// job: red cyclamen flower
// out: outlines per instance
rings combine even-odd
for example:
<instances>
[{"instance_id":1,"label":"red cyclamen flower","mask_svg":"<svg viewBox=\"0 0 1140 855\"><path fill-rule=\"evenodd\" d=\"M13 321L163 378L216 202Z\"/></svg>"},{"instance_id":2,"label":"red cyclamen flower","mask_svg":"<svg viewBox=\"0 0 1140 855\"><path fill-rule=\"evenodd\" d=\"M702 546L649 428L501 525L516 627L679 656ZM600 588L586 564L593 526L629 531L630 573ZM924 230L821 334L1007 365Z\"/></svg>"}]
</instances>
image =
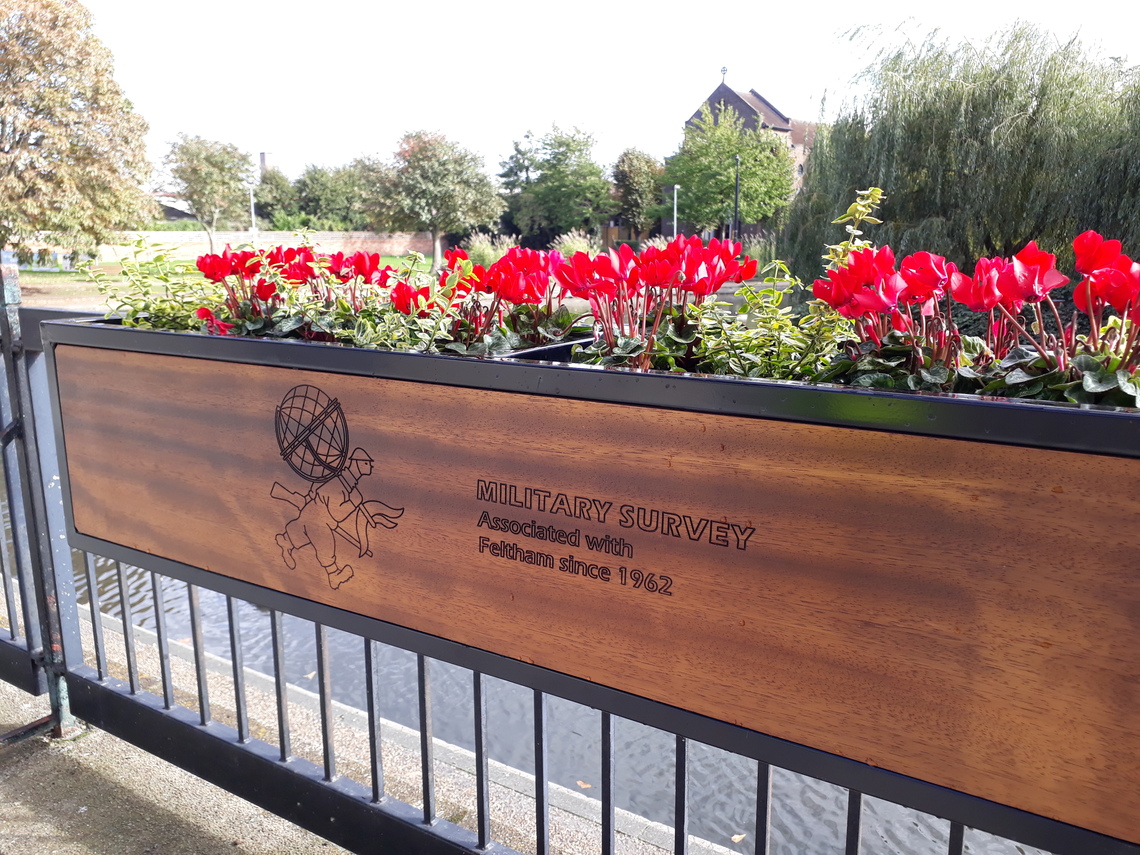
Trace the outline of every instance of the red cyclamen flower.
<instances>
[{"instance_id":1,"label":"red cyclamen flower","mask_svg":"<svg viewBox=\"0 0 1140 855\"><path fill-rule=\"evenodd\" d=\"M1033 240L1027 246L1012 258L1010 276L1002 280L1000 287L1005 295L1024 302L1035 303L1043 301L1050 290L1069 283L1069 278L1055 269L1056 256L1039 249Z\"/></svg>"},{"instance_id":2,"label":"red cyclamen flower","mask_svg":"<svg viewBox=\"0 0 1140 855\"><path fill-rule=\"evenodd\" d=\"M1086 276L1097 270L1110 267L1115 263L1121 254L1122 246L1120 240L1105 240L1099 233L1090 230L1083 233L1074 239L1073 246L1076 257L1075 270L1082 275Z\"/></svg>"},{"instance_id":3,"label":"red cyclamen flower","mask_svg":"<svg viewBox=\"0 0 1140 855\"><path fill-rule=\"evenodd\" d=\"M209 309L201 306L196 312L196 317L205 322L208 334L215 335L228 335L235 325L224 322L216 318L213 312Z\"/></svg>"},{"instance_id":4,"label":"red cyclamen flower","mask_svg":"<svg viewBox=\"0 0 1140 855\"><path fill-rule=\"evenodd\" d=\"M889 245L880 249L866 248L849 254L847 266L825 272L828 279L817 279L813 284L813 294L830 305L843 316L853 319L872 314L888 312L896 306L900 295L906 289L906 282L894 271L894 257Z\"/></svg>"}]
</instances>

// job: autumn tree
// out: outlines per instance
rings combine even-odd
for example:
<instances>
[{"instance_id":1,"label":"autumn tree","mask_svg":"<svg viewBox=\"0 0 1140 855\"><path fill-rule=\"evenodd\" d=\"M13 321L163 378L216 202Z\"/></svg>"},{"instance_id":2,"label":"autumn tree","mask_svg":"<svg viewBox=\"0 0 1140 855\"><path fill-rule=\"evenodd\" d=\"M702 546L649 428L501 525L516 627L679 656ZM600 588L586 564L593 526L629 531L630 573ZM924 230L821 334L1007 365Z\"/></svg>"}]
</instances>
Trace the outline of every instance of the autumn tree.
<instances>
[{"instance_id":1,"label":"autumn tree","mask_svg":"<svg viewBox=\"0 0 1140 855\"><path fill-rule=\"evenodd\" d=\"M391 163L360 161L357 165L364 175L369 198L367 202L375 228L382 230L400 230L429 231L433 244L433 270L442 264L442 235L449 233L466 231L476 227L496 225L504 206L479 157L438 134L420 131L404 135Z\"/></svg>"},{"instance_id":2,"label":"autumn tree","mask_svg":"<svg viewBox=\"0 0 1140 855\"><path fill-rule=\"evenodd\" d=\"M171 191L188 203L191 212L208 234L211 254L214 250L214 236L219 224L239 218L248 211L248 191L245 182L254 172L251 156L240 151L236 146L181 134L164 161L172 178Z\"/></svg>"},{"instance_id":3,"label":"autumn tree","mask_svg":"<svg viewBox=\"0 0 1140 855\"><path fill-rule=\"evenodd\" d=\"M739 216L742 223L763 223L789 203L793 184L792 171L793 160L788 145L778 134L766 129L748 130L738 112L723 104L715 116L706 103L692 124L685 128L683 141L677 153L667 160L664 181L665 186L679 185L678 218L691 224L699 231L716 228L733 218L738 155L740 184Z\"/></svg>"},{"instance_id":4,"label":"autumn tree","mask_svg":"<svg viewBox=\"0 0 1140 855\"><path fill-rule=\"evenodd\" d=\"M147 127L114 80L112 56L92 33L89 12L73 0L0 0L0 247L8 246L25 253L34 239L47 240L74 250L90 250L120 229L136 226L153 215L153 204L141 188L149 173L143 140Z\"/></svg>"},{"instance_id":5,"label":"autumn tree","mask_svg":"<svg viewBox=\"0 0 1140 855\"><path fill-rule=\"evenodd\" d=\"M620 155L613 168L613 176L618 199L618 212L636 235L649 229L656 218L654 211L659 204L664 171L661 163L649 155L635 149L629 149Z\"/></svg>"}]
</instances>

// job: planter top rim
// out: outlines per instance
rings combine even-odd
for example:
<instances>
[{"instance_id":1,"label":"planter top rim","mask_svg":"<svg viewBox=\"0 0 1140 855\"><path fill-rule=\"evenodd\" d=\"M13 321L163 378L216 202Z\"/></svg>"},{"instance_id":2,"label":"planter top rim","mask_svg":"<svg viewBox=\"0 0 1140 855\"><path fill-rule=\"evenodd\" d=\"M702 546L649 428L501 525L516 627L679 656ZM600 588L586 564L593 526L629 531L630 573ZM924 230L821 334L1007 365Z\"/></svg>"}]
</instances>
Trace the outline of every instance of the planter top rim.
<instances>
[{"instance_id":1,"label":"planter top rim","mask_svg":"<svg viewBox=\"0 0 1140 855\"><path fill-rule=\"evenodd\" d=\"M1140 411L1113 407L944 393L889 391L795 381L679 373L528 360L509 357L485 358L374 350L292 339L210 336L196 332L126 328L100 317L43 320L40 328L45 351L64 344L349 374L559 397L941 437L1127 457L1140 457ZM273 359L266 359L267 347L273 347Z\"/></svg>"}]
</instances>

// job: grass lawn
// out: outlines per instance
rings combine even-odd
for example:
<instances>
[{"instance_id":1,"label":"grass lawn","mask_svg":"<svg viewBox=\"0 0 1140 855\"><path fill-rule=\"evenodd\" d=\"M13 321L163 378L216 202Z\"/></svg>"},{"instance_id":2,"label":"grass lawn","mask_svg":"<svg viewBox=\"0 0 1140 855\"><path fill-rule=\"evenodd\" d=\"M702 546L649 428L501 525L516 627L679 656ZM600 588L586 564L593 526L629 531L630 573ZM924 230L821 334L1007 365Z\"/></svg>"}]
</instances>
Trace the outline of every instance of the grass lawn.
<instances>
[{"instance_id":1,"label":"grass lawn","mask_svg":"<svg viewBox=\"0 0 1140 855\"><path fill-rule=\"evenodd\" d=\"M20 270L19 275L23 304L32 307L79 309L91 311L104 311L106 307L105 301L93 282L81 271L42 271ZM98 269L106 273L111 281L123 281L119 275L121 268L117 263L100 264ZM397 267L404 262L403 257L391 256L382 256L381 264ZM430 266L430 257L421 268L426 271Z\"/></svg>"}]
</instances>

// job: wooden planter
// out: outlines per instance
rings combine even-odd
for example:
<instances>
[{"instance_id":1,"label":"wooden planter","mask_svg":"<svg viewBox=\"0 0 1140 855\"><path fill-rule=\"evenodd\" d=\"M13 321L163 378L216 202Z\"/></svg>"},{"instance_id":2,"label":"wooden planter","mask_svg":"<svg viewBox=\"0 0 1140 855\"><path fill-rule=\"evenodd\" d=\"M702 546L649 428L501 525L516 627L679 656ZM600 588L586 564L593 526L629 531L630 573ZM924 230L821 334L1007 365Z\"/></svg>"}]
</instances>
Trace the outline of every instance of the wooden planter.
<instances>
[{"instance_id":1,"label":"wooden planter","mask_svg":"<svg viewBox=\"0 0 1140 855\"><path fill-rule=\"evenodd\" d=\"M338 347L136 331L74 322L44 324L73 545L99 553L162 559L226 576L494 652L1133 842L1140 838L1140 580L1136 545L1140 500L1140 416L1107 410L733 380L367 352Z\"/></svg>"}]
</instances>

